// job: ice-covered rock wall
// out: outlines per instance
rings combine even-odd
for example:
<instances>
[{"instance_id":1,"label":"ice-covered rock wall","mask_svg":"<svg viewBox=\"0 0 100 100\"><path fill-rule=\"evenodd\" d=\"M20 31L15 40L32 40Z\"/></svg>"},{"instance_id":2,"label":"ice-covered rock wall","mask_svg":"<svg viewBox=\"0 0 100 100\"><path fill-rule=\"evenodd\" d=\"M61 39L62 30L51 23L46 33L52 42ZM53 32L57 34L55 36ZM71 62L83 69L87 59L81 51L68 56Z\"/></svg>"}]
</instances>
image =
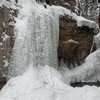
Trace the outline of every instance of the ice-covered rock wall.
<instances>
[{"instance_id":1,"label":"ice-covered rock wall","mask_svg":"<svg viewBox=\"0 0 100 100\"><path fill-rule=\"evenodd\" d=\"M11 0L9 4L12 6L8 6L8 1L6 5L4 1L1 2L8 7L13 8L16 10L18 10L18 16L15 20L14 28L15 40L14 46L12 51L11 58L8 70L8 77L16 76L21 74L27 70L30 66L35 67L48 65L53 67L57 67L58 63L57 62L57 50L59 39L59 16L62 15L68 15L69 17L77 21L77 26L87 26L91 28L95 28L96 27L96 23L92 21L86 19L80 16L77 16L77 14L73 13L69 10L65 8L58 6L53 6L51 7L47 5L47 10L40 2L39 4L32 0L19 0L18 3L14 3L13 0Z\"/></svg>"},{"instance_id":2,"label":"ice-covered rock wall","mask_svg":"<svg viewBox=\"0 0 100 100\"><path fill-rule=\"evenodd\" d=\"M1 77L6 77L7 73L7 69L9 64L10 57L14 43L14 32L13 32L15 20L13 19L18 16L17 15L16 6L13 5L16 3L9 2L5 0L0 0L0 80L4 79Z\"/></svg>"}]
</instances>

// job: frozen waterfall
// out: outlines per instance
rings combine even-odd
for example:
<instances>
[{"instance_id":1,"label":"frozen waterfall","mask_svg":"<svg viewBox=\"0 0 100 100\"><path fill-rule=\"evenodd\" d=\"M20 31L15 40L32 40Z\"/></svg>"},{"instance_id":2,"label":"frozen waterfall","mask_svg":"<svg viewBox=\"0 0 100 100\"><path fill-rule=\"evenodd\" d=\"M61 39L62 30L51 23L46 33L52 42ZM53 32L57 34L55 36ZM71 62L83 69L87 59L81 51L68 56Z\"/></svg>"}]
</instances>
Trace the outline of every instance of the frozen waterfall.
<instances>
[{"instance_id":1,"label":"frozen waterfall","mask_svg":"<svg viewBox=\"0 0 100 100\"><path fill-rule=\"evenodd\" d=\"M57 67L57 51L58 37L56 33L57 33L55 27L55 23L53 15L51 10L46 9L42 6L40 6L34 2L30 0L30 3L28 0L24 2L23 1L22 7L23 8L19 10L19 14L17 19L16 20L15 31L14 29L15 37L15 41L12 53L9 70L8 75L8 77L16 76L21 74L26 71L29 67L30 66L37 66L35 67L48 65L50 66ZM26 7L27 5L27 9Z\"/></svg>"}]
</instances>

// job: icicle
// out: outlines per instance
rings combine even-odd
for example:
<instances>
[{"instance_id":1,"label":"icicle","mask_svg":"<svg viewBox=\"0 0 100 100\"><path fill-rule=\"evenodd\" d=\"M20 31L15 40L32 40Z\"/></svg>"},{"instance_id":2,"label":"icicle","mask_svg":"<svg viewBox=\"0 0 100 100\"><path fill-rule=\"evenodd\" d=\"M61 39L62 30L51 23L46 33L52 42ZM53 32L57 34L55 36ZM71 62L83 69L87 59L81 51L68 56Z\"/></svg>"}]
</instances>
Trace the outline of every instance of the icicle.
<instances>
[{"instance_id":1,"label":"icicle","mask_svg":"<svg viewBox=\"0 0 100 100\"><path fill-rule=\"evenodd\" d=\"M91 47L90 52L91 53L92 53L95 42L94 39Z\"/></svg>"},{"instance_id":2,"label":"icicle","mask_svg":"<svg viewBox=\"0 0 100 100\"><path fill-rule=\"evenodd\" d=\"M100 32L95 36L94 35L94 39L97 47L98 48L100 49Z\"/></svg>"}]
</instances>

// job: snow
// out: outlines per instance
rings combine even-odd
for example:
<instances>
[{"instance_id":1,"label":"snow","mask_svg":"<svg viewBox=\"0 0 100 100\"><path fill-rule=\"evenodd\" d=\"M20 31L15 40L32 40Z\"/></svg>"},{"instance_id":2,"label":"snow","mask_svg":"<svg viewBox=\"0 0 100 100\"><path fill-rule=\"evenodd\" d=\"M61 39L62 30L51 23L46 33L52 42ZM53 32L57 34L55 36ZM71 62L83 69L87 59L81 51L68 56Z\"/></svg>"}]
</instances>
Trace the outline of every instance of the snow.
<instances>
[{"instance_id":1,"label":"snow","mask_svg":"<svg viewBox=\"0 0 100 100\"><path fill-rule=\"evenodd\" d=\"M19 9L19 14L17 19L16 17L16 22L14 30L15 36L15 40L14 47L12 52L8 76L9 81L7 83L0 92L0 100L81 100L100 100L100 88L95 86L86 86L79 88L74 88L70 86L70 83L74 82L87 81L95 81L100 80L100 51L99 49L87 57L84 64L71 70L68 70L70 69L64 67L60 69L60 71L59 72L56 68L57 64L57 48L59 36L59 16L64 14L70 16L77 21L77 25L81 26L85 25L94 28L96 27L96 23L92 21L86 19L73 13L66 9L62 7L56 6L48 7L48 9L45 9L42 4L38 5L34 0L19 0L18 5L20 5L20 9L13 6L14 9ZM9 4L5 0L1 0L3 4L7 3L7 5ZM12 0L11 1L11 3L15 4ZM71 42L74 40L70 40Z\"/></svg>"},{"instance_id":2,"label":"snow","mask_svg":"<svg viewBox=\"0 0 100 100\"><path fill-rule=\"evenodd\" d=\"M16 6L15 0L10 0L10 2L6 0L0 0L0 7L4 7L2 6L6 5L6 7L11 8L16 10L17 8L18 10L18 6Z\"/></svg>"},{"instance_id":3,"label":"snow","mask_svg":"<svg viewBox=\"0 0 100 100\"><path fill-rule=\"evenodd\" d=\"M78 44L78 42L72 39L69 40L65 42L62 43L74 43Z\"/></svg>"},{"instance_id":4,"label":"snow","mask_svg":"<svg viewBox=\"0 0 100 100\"><path fill-rule=\"evenodd\" d=\"M60 6L52 6L52 8L55 14L56 12L59 16L64 15L69 15L67 16L71 17L76 20L77 24L77 26L87 26L91 28L96 28L97 27L96 22L86 19L84 17L76 15L76 13L74 13L67 9Z\"/></svg>"},{"instance_id":5,"label":"snow","mask_svg":"<svg viewBox=\"0 0 100 100\"><path fill-rule=\"evenodd\" d=\"M2 61L4 62L4 67L8 67L9 63L7 59Z\"/></svg>"},{"instance_id":6,"label":"snow","mask_svg":"<svg viewBox=\"0 0 100 100\"><path fill-rule=\"evenodd\" d=\"M82 88L76 88L64 93L60 98L59 100L100 100L100 94L99 96L100 90L100 88L94 87L95 86L91 87L89 86L85 86Z\"/></svg>"},{"instance_id":7,"label":"snow","mask_svg":"<svg viewBox=\"0 0 100 100\"><path fill-rule=\"evenodd\" d=\"M4 43L0 42L0 46L4 45L2 44Z\"/></svg>"},{"instance_id":8,"label":"snow","mask_svg":"<svg viewBox=\"0 0 100 100\"><path fill-rule=\"evenodd\" d=\"M41 70L39 70L36 68L34 68L30 66L30 69L27 71L21 76L10 79L6 85L2 90L0 93L0 100L56 100L59 96L57 95L61 95L64 91L71 89L72 88L66 85L61 81L60 82L61 78L61 77L60 73L53 68L48 66L43 67Z\"/></svg>"},{"instance_id":9,"label":"snow","mask_svg":"<svg viewBox=\"0 0 100 100\"><path fill-rule=\"evenodd\" d=\"M0 100L81 100L100 100L100 88L99 88L95 86L86 86L79 88L78 87L74 88L64 83L62 76L59 71L58 71L54 68L49 66L39 67L37 68L30 66L29 70L28 70L21 76L15 77L9 80L8 82L1 91L0 94Z\"/></svg>"},{"instance_id":10,"label":"snow","mask_svg":"<svg viewBox=\"0 0 100 100\"><path fill-rule=\"evenodd\" d=\"M2 34L4 34L0 37L4 40L2 41L5 41L10 38L7 34L3 32Z\"/></svg>"},{"instance_id":11,"label":"snow","mask_svg":"<svg viewBox=\"0 0 100 100\"><path fill-rule=\"evenodd\" d=\"M69 84L77 82L96 82L98 79L100 82L100 58L99 53L100 55L100 51L98 48L98 50L92 53L86 58L85 63L80 66L75 68L71 70L68 70L70 69L63 67L64 68L60 68L61 72L64 77L66 83Z\"/></svg>"}]
</instances>

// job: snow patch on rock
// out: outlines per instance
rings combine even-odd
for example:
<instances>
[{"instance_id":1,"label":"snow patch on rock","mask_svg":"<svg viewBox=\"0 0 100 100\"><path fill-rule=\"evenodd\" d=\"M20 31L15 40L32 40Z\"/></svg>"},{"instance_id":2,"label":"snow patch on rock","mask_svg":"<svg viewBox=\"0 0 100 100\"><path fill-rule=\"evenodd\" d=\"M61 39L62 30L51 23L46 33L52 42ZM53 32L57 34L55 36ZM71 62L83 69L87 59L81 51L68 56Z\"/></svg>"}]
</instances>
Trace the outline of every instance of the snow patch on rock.
<instances>
[{"instance_id":1,"label":"snow patch on rock","mask_svg":"<svg viewBox=\"0 0 100 100\"><path fill-rule=\"evenodd\" d=\"M96 22L86 19L84 17L76 15L76 13L74 13L67 9L60 6L52 6L52 8L54 12L55 14L56 12L59 16L62 15L67 15L73 19L75 19L77 23L78 26L87 26L91 28L96 28L97 27Z\"/></svg>"}]
</instances>

